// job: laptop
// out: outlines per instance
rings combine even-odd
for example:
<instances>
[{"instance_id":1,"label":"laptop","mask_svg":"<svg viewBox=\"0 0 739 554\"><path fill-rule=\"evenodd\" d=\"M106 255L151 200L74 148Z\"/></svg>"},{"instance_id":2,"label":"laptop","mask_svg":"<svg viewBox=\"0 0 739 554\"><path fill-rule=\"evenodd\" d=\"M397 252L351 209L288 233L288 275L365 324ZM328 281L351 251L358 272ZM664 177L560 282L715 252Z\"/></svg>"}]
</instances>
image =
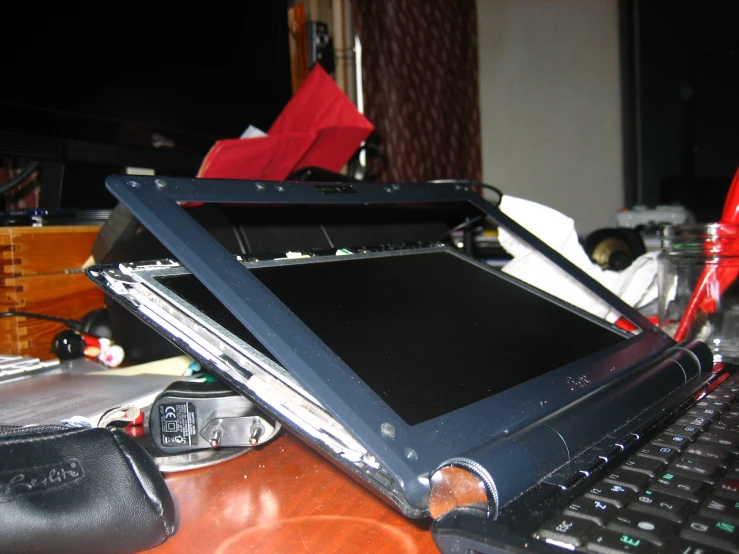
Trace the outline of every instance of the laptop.
<instances>
[{"instance_id":1,"label":"laptop","mask_svg":"<svg viewBox=\"0 0 739 554\"><path fill-rule=\"evenodd\" d=\"M109 295L362 484L410 518L433 523L431 531L441 552L685 552L738 551L739 476L732 465L739 448L739 414L731 405L739 390L732 363L715 363L709 347L698 341L678 344L637 311L567 261L467 185L273 182L154 177L110 176L105 185L172 253L172 259L91 266L86 275ZM332 208L448 206L471 222L487 216L541 253L553 266L614 307L635 329L626 331L513 278L468 254L448 240L379 244L336 244L326 250L231 254L187 213L187 202Z\"/></svg>"}]
</instances>

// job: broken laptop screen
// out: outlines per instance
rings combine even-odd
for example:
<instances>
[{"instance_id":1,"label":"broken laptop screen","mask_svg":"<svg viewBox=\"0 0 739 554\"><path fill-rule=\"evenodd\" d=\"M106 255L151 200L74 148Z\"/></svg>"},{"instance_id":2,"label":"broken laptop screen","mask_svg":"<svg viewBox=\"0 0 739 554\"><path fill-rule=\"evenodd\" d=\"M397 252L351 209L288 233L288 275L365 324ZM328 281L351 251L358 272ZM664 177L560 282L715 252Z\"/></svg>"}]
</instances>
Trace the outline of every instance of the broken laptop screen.
<instances>
[{"instance_id":1,"label":"broken laptop screen","mask_svg":"<svg viewBox=\"0 0 739 554\"><path fill-rule=\"evenodd\" d=\"M382 256L338 256L326 262L283 263L250 268L252 272L350 368L409 425L417 425L496 394L625 340L623 333L531 292L486 268L444 250L440 251ZM238 321L190 274L157 278L163 284L259 350L266 352Z\"/></svg>"},{"instance_id":2,"label":"broken laptop screen","mask_svg":"<svg viewBox=\"0 0 739 554\"><path fill-rule=\"evenodd\" d=\"M160 241L178 262L88 268L88 275L149 324L302 437L387 497L411 518L427 515L430 474L448 464L471 464L485 480L494 510L556 470L558 480L565 480L564 464L576 463L588 448L625 425L636 425L639 412L695 375L668 359L674 342L642 315L466 186L443 187L437 184L353 184L353 194L329 194L312 184L111 176L105 184ZM301 252L300 257L245 259L226 250L178 204L191 201L270 206L274 204L328 208L467 204L517 236L645 332L630 334L495 270L450 246L437 243L388 249L357 247L337 256L347 243L331 243L331 253ZM628 414L621 410L625 395L636 386L643 393L630 397Z\"/></svg>"}]
</instances>

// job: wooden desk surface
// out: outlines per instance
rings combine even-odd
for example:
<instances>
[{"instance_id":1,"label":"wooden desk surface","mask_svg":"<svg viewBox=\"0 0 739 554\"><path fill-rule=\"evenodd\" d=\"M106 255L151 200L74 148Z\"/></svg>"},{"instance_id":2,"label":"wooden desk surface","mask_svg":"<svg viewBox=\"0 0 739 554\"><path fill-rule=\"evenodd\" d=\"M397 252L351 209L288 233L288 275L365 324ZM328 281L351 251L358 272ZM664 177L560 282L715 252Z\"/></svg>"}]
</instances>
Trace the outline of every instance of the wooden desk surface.
<instances>
[{"instance_id":1,"label":"wooden desk surface","mask_svg":"<svg viewBox=\"0 0 739 554\"><path fill-rule=\"evenodd\" d=\"M178 528L176 534L158 547L147 552L155 554L194 552L225 554L249 552L254 553L384 553L393 554L438 552L429 530L409 520L283 430L278 438L260 449L249 452L240 457L208 468L168 474L166 480L176 502L178 513Z\"/></svg>"}]
</instances>

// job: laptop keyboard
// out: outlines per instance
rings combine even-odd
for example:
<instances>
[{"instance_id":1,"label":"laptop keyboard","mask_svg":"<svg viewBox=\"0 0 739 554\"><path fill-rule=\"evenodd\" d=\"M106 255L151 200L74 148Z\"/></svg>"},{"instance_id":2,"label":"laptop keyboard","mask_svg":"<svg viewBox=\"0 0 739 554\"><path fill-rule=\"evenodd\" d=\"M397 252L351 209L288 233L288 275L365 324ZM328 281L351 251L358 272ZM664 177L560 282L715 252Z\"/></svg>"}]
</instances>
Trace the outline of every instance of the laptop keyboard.
<instances>
[{"instance_id":1,"label":"laptop keyboard","mask_svg":"<svg viewBox=\"0 0 739 554\"><path fill-rule=\"evenodd\" d=\"M535 533L536 537L569 550L597 553L667 553L686 554L739 553L739 374L719 386L637 451L547 522Z\"/></svg>"},{"instance_id":2,"label":"laptop keyboard","mask_svg":"<svg viewBox=\"0 0 739 554\"><path fill-rule=\"evenodd\" d=\"M41 360L37 358L19 355L4 355L0 354L0 383L7 381L29 376L48 371L58 366L61 362L57 359L47 360Z\"/></svg>"}]
</instances>

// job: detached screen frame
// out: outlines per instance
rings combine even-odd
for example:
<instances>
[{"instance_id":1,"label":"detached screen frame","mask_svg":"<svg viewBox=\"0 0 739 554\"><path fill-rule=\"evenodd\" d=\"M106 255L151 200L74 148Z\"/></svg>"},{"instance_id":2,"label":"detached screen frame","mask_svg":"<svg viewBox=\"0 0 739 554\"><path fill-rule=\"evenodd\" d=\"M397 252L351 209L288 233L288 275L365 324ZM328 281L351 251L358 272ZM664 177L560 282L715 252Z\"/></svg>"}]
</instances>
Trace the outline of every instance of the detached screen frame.
<instances>
[{"instance_id":1,"label":"detached screen frame","mask_svg":"<svg viewBox=\"0 0 739 554\"><path fill-rule=\"evenodd\" d=\"M433 184L426 183L385 185L369 183L337 184L335 189L326 184L113 175L105 181L109 190L176 258L205 285L303 387L372 453L402 488L409 506L423 511L429 490L428 477L440 464L490 440L494 440L587 395L676 343L638 312L465 185ZM259 280L240 260L226 250L180 206L179 202L218 202L222 203L335 205L459 203L467 202L523 240L617 310L643 332L612 347L559 368L509 390L418 425L409 426ZM499 276L565 307L574 308L498 272ZM596 325L604 322L583 313Z\"/></svg>"}]
</instances>

